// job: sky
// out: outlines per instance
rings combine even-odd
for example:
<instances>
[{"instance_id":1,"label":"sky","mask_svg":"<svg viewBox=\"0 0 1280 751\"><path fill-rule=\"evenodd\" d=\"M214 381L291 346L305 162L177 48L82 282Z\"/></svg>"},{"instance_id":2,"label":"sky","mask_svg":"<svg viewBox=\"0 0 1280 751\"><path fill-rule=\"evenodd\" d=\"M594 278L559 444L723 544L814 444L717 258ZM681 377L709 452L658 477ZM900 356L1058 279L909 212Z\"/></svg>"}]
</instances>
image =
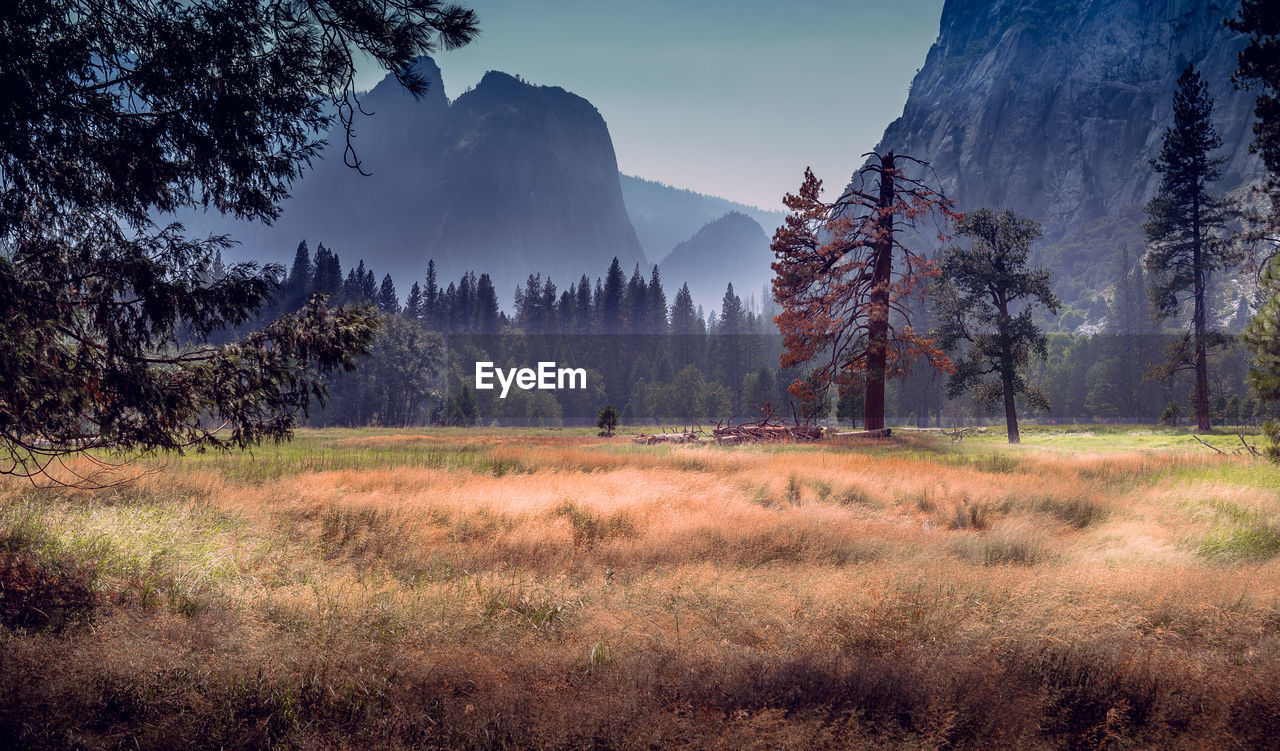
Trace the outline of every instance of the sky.
<instances>
[{"instance_id":1,"label":"sky","mask_svg":"<svg viewBox=\"0 0 1280 751\"><path fill-rule=\"evenodd\" d=\"M844 185L864 153L874 147L887 125L901 114L910 82L938 33L942 0L796 0L787 3L756 0L541 0L461 0L478 14L482 35L465 48L436 53L449 98L456 98L491 69L519 76L533 84L560 86L591 101L607 122L622 172L760 207L782 210L781 197L798 189L806 165L831 189ZM368 89L382 76L379 70L367 70L359 84Z\"/></svg>"}]
</instances>

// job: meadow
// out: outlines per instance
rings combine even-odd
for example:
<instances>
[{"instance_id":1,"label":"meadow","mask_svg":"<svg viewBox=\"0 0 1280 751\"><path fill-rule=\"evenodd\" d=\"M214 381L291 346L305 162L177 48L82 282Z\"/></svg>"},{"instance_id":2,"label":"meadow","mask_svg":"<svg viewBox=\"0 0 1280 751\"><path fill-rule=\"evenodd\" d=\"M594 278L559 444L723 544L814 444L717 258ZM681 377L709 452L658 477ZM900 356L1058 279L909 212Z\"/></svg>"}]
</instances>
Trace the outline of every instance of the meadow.
<instances>
[{"instance_id":1,"label":"meadow","mask_svg":"<svg viewBox=\"0 0 1280 751\"><path fill-rule=\"evenodd\" d=\"M120 470L118 486L97 490L39 489L14 479L0 481L0 748L298 748L822 749L827 748L1275 748L1280 727L1280 467L1232 452L1240 442L1229 432L1209 439L1228 453L1216 454L1180 432L1152 428L1030 428L1021 447L1008 447L998 432L954 442L941 435L911 434L873 443L735 446L645 446L571 430L301 431L294 442L246 453L147 458Z\"/></svg>"}]
</instances>

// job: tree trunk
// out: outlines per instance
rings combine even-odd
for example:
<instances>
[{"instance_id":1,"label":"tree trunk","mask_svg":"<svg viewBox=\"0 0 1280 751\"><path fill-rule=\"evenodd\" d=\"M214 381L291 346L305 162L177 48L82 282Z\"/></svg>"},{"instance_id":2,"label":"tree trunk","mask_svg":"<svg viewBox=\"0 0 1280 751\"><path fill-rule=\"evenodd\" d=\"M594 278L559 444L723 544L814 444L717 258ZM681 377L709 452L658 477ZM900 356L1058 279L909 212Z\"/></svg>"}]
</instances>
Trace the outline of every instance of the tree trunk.
<instances>
[{"instance_id":1,"label":"tree trunk","mask_svg":"<svg viewBox=\"0 0 1280 751\"><path fill-rule=\"evenodd\" d=\"M1003 399L1008 437L1008 442L1012 444L1020 444L1020 438L1014 393L1014 381L1012 373L1004 372L1002 376Z\"/></svg>"},{"instance_id":2,"label":"tree trunk","mask_svg":"<svg viewBox=\"0 0 1280 751\"><path fill-rule=\"evenodd\" d=\"M1206 431L1211 428L1208 386L1207 361L1207 354L1202 332L1203 322L1196 326L1199 330L1196 336L1195 347L1195 359L1194 363L1196 384L1195 403L1198 430Z\"/></svg>"},{"instance_id":3,"label":"tree trunk","mask_svg":"<svg viewBox=\"0 0 1280 751\"><path fill-rule=\"evenodd\" d=\"M1205 298L1206 294L1205 274L1200 225L1200 209L1198 200L1194 203L1192 220L1193 224L1193 283L1194 299L1193 322L1194 336L1195 408L1198 430L1207 431L1211 426L1209 407L1207 357L1204 339L1206 324Z\"/></svg>"},{"instance_id":4,"label":"tree trunk","mask_svg":"<svg viewBox=\"0 0 1280 751\"><path fill-rule=\"evenodd\" d=\"M888 348L889 308L889 291L892 269L893 239L894 165L894 156L891 152L881 158L877 227L872 274L872 289L868 314L868 343L864 415L864 428L869 431L885 428L885 385Z\"/></svg>"}]
</instances>

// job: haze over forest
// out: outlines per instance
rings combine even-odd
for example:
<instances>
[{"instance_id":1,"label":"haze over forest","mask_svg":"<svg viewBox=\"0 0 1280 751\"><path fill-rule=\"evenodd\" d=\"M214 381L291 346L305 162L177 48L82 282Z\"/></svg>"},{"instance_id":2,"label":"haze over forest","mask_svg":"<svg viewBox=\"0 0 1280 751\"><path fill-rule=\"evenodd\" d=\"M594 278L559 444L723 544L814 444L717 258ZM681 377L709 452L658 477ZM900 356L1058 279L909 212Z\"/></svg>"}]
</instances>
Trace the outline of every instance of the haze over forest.
<instances>
[{"instance_id":1,"label":"haze over forest","mask_svg":"<svg viewBox=\"0 0 1280 751\"><path fill-rule=\"evenodd\" d=\"M639 334L675 333L675 304L694 321L680 332L776 334L771 239L786 217L779 202L764 209L621 173L610 124L592 102L551 82L532 84L517 71L491 72L451 99L444 88L448 53L413 64L428 85L426 96L414 100L388 75L363 96L353 144L367 176L344 163L340 128L329 136L335 146L301 179L274 225L231 222L205 214L182 215L196 233L227 231L243 244L228 257L292 263L288 286L295 303L314 291L334 291L339 301L378 301L385 312L407 306L427 328L454 334L609 332ZM1239 199L1265 175L1258 156L1250 152L1253 97L1230 80L1245 37L1222 24L1238 5L1230 0L1169 3L1158 7L1136 0L1057 3L950 0L943 5L936 38L922 55L900 116L885 123L876 153L893 151L928 163L906 171L939 189L961 212L989 208L1038 223L1043 233L1030 246L1029 264L1043 267L1060 306L1033 311L1038 327L1063 334L1032 375L1052 392L1052 420L1153 418L1185 400L1186 374L1173 373L1158 386L1145 379L1145 370L1190 319L1187 306L1157 319L1147 301L1151 281L1143 272L1145 209L1159 188L1160 176L1150 165L1173 118L1173 94L1188 64L1206 80L1223 167L1211 190ZM741 408L752 383L783 402L797 373L778 366L776 345L760 345L727 371L707 343L701 356L673 359L655 350L607 378L601 399L631 407L628 416L662 416L645 384L668 384L689 364L725 394L704 394L703 404ZM1253 277L1230 270L1207 277L1206 318L1212 330L1238 334L1256 304ZM944 408L982 413L975 403L944 400L942 378L917 376L891 385L894 415L941 421ZM1226 374L1213 396L1223 417L1255 419L1258 408L1244 384L1245 353L1237 350L1216 367ZM936 257L944 247L935 234L953 232L933 215L900 236L922 258ZM1139 364L1130 368L1097 335L1143 337ZM865 175L821 174L827 201L865 186ZM928 296L914 300L911 324L923 332L938 323ZM494 405L480 411L494 418L528 419L537 409ZM734 160L748 163L773 146L766 143ZM591 366L608 370L595 353L583 351ZM797 192L805 165L794 165ZM321 251L331 270L317 271Z\"/></svg>"},{"instance_id":2,"label":"haze over forest","mask_svg":"<svg viewBox=\"0 0 1280 751\"><path fill-rule=\"evenodd\" d=\"M449 99L437 62L423 58L418 67L430 84L427 96L415 102L388 77L364 96L363 105L375 115L358 120L356 146L369 178L344 165L337 133L322 160L300 181L275 226L229 222L209 215L182 215L192 230L229 232L244 244L230 256L288 263L299 240L325 244L353 265L356 260L395 279L402 299L432 258L442 279L471 270L492 275L503 309L510 309L513 291L531 272L552 278L563 288L585 273L594 280L615 255L627 269L674 263L668 285L690 282L696 301L710 311L729 282L761 304L772 273L762 246L782 222L781 196L766 210L620 174L609 127L591 102L558 87L526 83L518 70L488 74L473 88ZM1209 81L1227 163L1218 191L1235 191L1261 176L1260 162L1248 150L1251 98L1229 80L1243 37L1221 26L1233 2L1167 4L1158 9L1137 0L1045 6L1036 2L989 3L954 1L944 4L937 40L923 57L902 115L886 125L878 150L892 149L930 161L943 189L963 209L989 205L1043 222L1046 234L1035 255L1054 275L1055 290L1068 303L1060 329L1102 324L1115 265L1142 247L1141 206L1154 194L1157 178L1147 165L1169 120L1174 80L1183 65L1194 62ZM757 223L726 244L714 243L715 223L734 211ZM847 175L820 174L830 194L849 179ZM805 166L795 165L795 186Z\"/></svg>"}]
</instances>

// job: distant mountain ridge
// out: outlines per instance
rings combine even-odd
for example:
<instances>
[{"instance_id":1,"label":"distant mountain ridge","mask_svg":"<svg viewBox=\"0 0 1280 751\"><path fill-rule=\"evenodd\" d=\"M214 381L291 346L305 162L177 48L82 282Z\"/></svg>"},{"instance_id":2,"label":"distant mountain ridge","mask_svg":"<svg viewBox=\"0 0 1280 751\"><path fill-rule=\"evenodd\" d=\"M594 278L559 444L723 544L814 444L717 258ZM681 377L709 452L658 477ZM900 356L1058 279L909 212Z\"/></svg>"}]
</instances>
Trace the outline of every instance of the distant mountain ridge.
<instances>
[{"instance_id":1,"label":"distant mountain ridge","mask_svg":"<svg viewBox=\"0 0 1280 751\"><path fill-rule=\"evenodd\" d=\"M665 284L687 282L694 300L708 310L718 309L728 284L732 283L738 296L746 300L754 295L759 303L772 277L771 263L773 259L769 237L755 219L740 212L732 211L702 227L689 239L677 245L658 267Z\"/></svg>"},{"instance_id":2,"label":"distant mountain ridge","mask_svg":"<svg viewBox=\"0 0 1280 751\"><path fill-rule=\"evenodd\" d=\"M607 126L598 111L586 100L559 87L532 85L515 76L493 71L452 102L446 96L440 70L432 59L423 57L415 65L428 84L427 95L415 101L390 75L362 97L362 107L374 115L357 119L353 144L367 177L344 163L345 133L335 129L320 160L296 184L279 220L272 226L239 222L212 214L187 213L179 217L197 234L227 233L243 244L230 256L261 261L289 262L300 239L327 245L349 266L361 259L380 276L390 272L403 298L412 283L423 279L429 258L435 260L441 285L470 270L491 275L504 308L529 274L539 273L565 288L585 274L593 280L601 276L615 255L626 269L638 264L646 271L660 261L680 277L663 276L671 295L687 280L700 303L715 307L732 278L744 298L758 293L771 274L767 239L785 215L619 173ZM738 217L719 227L751 222L736 235L745 245L731 248L713 231L666 265L675 248L729 214Z\"/></svg>"},{"instance_id":3,"label":"distant mountain ridge","mask_svg":"<svg viewBox=\"0 0 1280 751\"><path fill-rule=\"evenodd\" d=\"M785 212L763 209L633 176L623 174L621 180L623 197L628 213L645 253L651 261L661 263L678 244L689 239L701 228L731 212L735 212L751 217L771 236L774 230L783 223Z\"/></svg>"},{"instance_id":4,"label":"distant mountain ridge","mask_svg":"<svg viewBox=\"0 0 1280 751\"><path fill-rule=\"evenodd\" d=\"M286 261L301 238L331 247L347 265L361 258L380 275L389 272L405 292L411 283L424 277L428 259L435 259L440 280L455 279L468 269L491 275L505 305L516 286L530 273L549 275L566 286L582 274L600 275L616 255L625 267L649 265L623 204L615 153L604 119L589 102L558 87L534 86L505 73L488 72L476 87L449 102L438 67L430 58L420 58L416 66L429 85L427 96L415 101L390 76L362 97L362 106L375 116L358 118L355 145L368 177L343 164L341 130L332 134L323 159L296 184L279 220L272 226L234 222L209 215L183 217L193 229L227 232L243 243L240 253L250 258Z\"/></svg>"}]
</instances>

